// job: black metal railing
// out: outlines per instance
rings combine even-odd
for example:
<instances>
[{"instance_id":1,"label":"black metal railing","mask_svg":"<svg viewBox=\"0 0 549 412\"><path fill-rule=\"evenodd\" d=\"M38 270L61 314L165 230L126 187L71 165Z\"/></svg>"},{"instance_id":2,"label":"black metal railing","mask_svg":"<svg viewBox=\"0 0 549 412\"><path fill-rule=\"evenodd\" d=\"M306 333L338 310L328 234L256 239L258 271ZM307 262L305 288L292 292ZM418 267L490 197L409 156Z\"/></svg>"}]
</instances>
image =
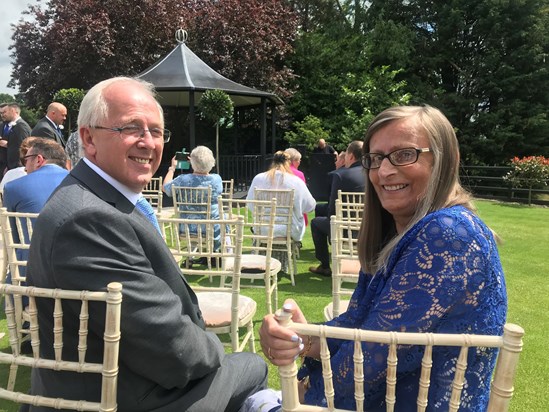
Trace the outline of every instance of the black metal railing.
<instances>
[{"instance_id":1,"label":"black metal railing","mask_svg":"<svg viewBox=\"0 0 549 412\"><path fill-rule=\"evenodd\" d=\"M258 154L256 155L220 155L218 172L222 177L224 179L234 179L234 192L246 192L256 174L266 171L272 159L272 155L263 156Z\"/></svg>"}]
</instances>

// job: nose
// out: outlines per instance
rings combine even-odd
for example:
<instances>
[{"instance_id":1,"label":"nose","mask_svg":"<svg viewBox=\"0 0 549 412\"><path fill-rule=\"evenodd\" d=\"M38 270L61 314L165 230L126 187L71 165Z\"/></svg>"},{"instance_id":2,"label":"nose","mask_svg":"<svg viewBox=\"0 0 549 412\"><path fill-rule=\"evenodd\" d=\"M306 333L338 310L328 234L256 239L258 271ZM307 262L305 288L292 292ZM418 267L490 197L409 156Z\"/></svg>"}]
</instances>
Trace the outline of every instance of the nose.
<instances>
[{"instance_id":1,"label":"nose","mask_svg":"<svg viewBox=\"0 0 549 412\"><path fill-rule=\"evenodd\" d=\"M149 130L150 129L143 129L143 131L139 139L138 140L138 145L140 145L143 147L147 148L154 149L156 145L156 141L162 139L154 139L151 134Z\"/></svg>"},{"instance_id":2,"label":"nose","mask_svg":"<svg viewBox=\"0 0 549 412\"><path fill-rule=\"evenodd\" d=\"M382 159L380 166L377 170L379 175L382 176L387 176L392 174L395 173L395 166L389 161L388 157L386 157Z\"/></svg>"}]
</instances>

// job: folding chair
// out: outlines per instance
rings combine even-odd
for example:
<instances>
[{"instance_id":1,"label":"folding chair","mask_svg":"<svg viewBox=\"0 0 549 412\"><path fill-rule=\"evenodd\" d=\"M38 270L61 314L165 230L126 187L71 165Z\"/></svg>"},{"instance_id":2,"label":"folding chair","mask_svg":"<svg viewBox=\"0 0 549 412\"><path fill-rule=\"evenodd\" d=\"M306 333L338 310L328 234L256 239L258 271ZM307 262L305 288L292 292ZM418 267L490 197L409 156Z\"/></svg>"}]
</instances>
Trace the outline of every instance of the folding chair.
<instances>
[{"instance_id":1,"label":"folding chair","mask_svg":"<svg viewBox=\"0 0 549 412\"><path fill-rule=\"evenodd\" d=\"M336 214L338 220L349 220L360 221L362 220L365 200L365 192L342 192L340 189L338 192L338 198L336 201ZM337 203L338 199L340 203Z\"/></svg>"},{"instance_id":2,"label":"folding chair","mask_svg":"<svg viewBox=\"0 0 549 412\"><path fill-rule=\"evenodd\" d=\"M276 205L276 199L266 200L223 200L220 196L219 203L219 209L227 209L228 218L232 219L238 216L244 217L243 242L243 253L241 261L241 279L246 279L252 282L257 280L263 281L261 285L253 283L241 283L241 287L261 288L265 290L266 310L268 314L273 313L273 308L278 307L278 286L277 275L281 269L281 262L272 257L272 247ZM232 266L231 260L227 260L226 270L231 270Z\"/></svg>"},{"instance_id":3,"label":"folding chair","mask_svg":"<svg viewBox=\"0 0 549 412\"><path fill-rule=\"evenodd\" d=\"M283 268L290 276L292 285L295 286L295 278L294 276L297 271L297 262L298 250L300 246L300 242L294 241L291 237L292 219L293 215L294 197L294 189L260 189L256 188L254 194L254 199L261 200L265 200L276 199L275 228L275 236L273 240L273 252L280 252L285 255L282 261ZM278 230L282 231L282 235L277 235Z\"/></svg>"},{"instance_id":4,"label":"folding chair","mask_svg":"<svg viewBox=\"0 0 549 412\"><path fill-rule=\"evenodd\" d=\"M333 301L324 308L324 319L329 320L346 311L350 300L341 300L341 296L351 296L354 291L354 287L358 281L360 268L357 246L358 231L362 222L354 220L339 220L336 216L332 216L330 221L331 227L331 241L332 249L331 253L332 261L332 293ZM353 287L343 287L349 283L353 283ZM340 201L336 200L336 204Z\"/></svg>"},{"instance_id":5,"label":"folding chair","mask_svg":"<svg viewBox=\"0 0 549 412\"><path fill-rule=\"evenodd\" d=\"M152 178L151 180L143 190L142 193L143 197L148 200L151 205L155 210L157 215L161 214L162 210L163 200L163 190L162 192L163 184L163 180L162 176L157 178Z\"/></svg>"},{"instance_id":6,"label":"folding chair","mask_svg":"<svg viewBox=\"0 0 549 412\"><path fill-rule=\"evenodd\" d=\"M47 369L55 371L69 371L81 373L93 373L102 375L101 397L100 402L85 400L62 399L31 395L14 391L16 373L11 373L6 388L0 388L0 398L14 402L58 409L65 409L85 411L116 411L117 403L118 356L120 337L120 324L122 293L121 283L114 282L107 285L107 292L52 289L7 285L0 285L0 293L6 296L6 312L11 353L0 352L0 363L10 366L10 370L17 369L18 365L41 369ZM29 300L29 306L32 356L27 356L20 353L16 310L12 302L19 300L25 295ZM86 361L88 322L104 322L104 350L101 364ZM39 340L39 329L44 330L45 326L38 323L38 318L43 319L48 317L52 320L53 348L47 349L55 354L53 359L42 357L44 344ZM106 314L104 319L89 319L88 302L105 302ZM67 339L78 343L78 360L67 360L63 355L63 346L67 344ZM63 329L63 318L70 316L80 325L74 336L68 336L68 331ZM52 301L53 313L39 315L37 299L43 300L48 299ZM79 304L80 310L77 315L63 309L69 302Z\"/></svg>"},{"instance_id":7,"label":"folding chair","mask_svg":"<svg viewBox=\"0 0 549 412\"><path fill-rule=\"evenodd\" d=\"M455 360L454 376L448 376L452 390L448 411L457 412L460 406L467 365L468 352L477 348L499 348L499 354L492 382L488 412L507 412L514 391L513 382L520 353L522 349L522 338L524 331L521 327L513 324L505 324L503 336L425 333L416 333L376 331L295 323L291 322L291 313L279 309L275 316L281 324L300 334L319 337L321 350L320 357L322 363L325 395L328 407L302 405L299 400L296 362L278 367L281 380L283 411L335 411L334 398L333 373L327 339L332 338L354 342L353 364L349 366L354 376L354 396L358 412L364 410L364 376L363 363L365 355L362 350L364 342L388 345L386 377L386 398L387 410L393 410L396 400L396 388L399 383L397 376L398 359L396 350L402 345L412 345L421 346L424 354L421 364L421 371L418 375L419 389L416 406L409 405L409 410L425 411L428 406L428 396L430 384L430 374L433 361L433 351L442 346L460 347L459 354Z\"/></svg>"}]
</instances>

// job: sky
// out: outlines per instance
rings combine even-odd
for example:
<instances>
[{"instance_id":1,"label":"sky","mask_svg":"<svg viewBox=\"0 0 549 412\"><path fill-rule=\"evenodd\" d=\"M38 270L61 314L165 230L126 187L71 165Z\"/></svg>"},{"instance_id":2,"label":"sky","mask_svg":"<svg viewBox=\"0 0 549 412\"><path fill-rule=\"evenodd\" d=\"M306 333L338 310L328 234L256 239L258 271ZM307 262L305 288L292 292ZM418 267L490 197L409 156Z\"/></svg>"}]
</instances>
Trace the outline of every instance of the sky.
<instances>
[{"instance_id":1,"label":"sky","mask_svg":"<svg viewBox=\"0 0 549 412\"><path fill-rule=\"evenodd\" d=\"M22 16L22 11L28 8L28 4L34 4L38 2L37 0L4 0L2 3L2 9L0 12L0 16L2 23L0 26L0 93L7 93L13 95L19 91L6 86L9 81L11 76L11 64L10 51L7 49L12 42L11 38L13 34L11 24L17 23ZM41 4L45 4L45 0L42 0Z\"/></svg>"}]
</instances>

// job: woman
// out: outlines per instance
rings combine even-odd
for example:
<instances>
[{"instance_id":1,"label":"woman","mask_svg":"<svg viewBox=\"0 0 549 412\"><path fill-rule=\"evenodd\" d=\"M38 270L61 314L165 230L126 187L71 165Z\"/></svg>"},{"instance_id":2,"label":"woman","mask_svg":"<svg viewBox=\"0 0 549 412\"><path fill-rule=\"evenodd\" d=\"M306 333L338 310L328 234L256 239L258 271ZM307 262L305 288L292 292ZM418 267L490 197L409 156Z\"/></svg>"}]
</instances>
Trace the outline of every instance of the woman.
<instances>
[{"instance_id":1,"label":"woman","mask_svg":"<svg viewBox=\"0 0 549 412\"><path fill-rule=\"evenodd\" d=\"M290 160L290 169L294 175L301 179L305 184L307 183L303 172L298 169L301 162L302 155L297 149L293 148L289 148L284 151L289 156ZM308 224L308 216L305 212L303 216L305 225L306 227Z\"/></svg>"},{"instance_id":2,"label":"woman","mask_svg":"<svg viewBox=\"0 0 549 412\"><path fill-rule=\"evenodd\" d=\"M294 201L292 215L292 221L291 236L294 241L301 241L305 231L305 224L303 215L314 210L316 203L304 182L299 178L293 174L290 168L290 158L288 154L282 151L278 151L274 154L271 167L267 172L261 173L255 176L248 191L247 200L254 200L254 191L256 188L261 189L294 189ZM274 237L280 237L285 235L286 228L284 226L275 224Z\"/></svg>"},{"instance_id":3,"label":"woman","mask_svg":"<svg viewBox=\"0 0 549 412\"><path fill-rule=\"evenodd\" d=\"M364 146L363 165L368 171L365 206L358 247L362 270L347 312L330 321L328 325L388 331L459 333L502 335L507 310L505 282L493 234L475 213L469 194L460 186L458 178L459 158L458 143L452 126L438 109L425 107L392 107L378 115L367 130ZM311 345L303 345L309 338L293 336L291 331L281 328L270 315L265 317L260 332L262 348L275 365L289 364L300 353L306 356L299 378L308 377L310 386L304 393L305 403L320 405L325 404L320 362L313 360L319 357L319 342L313 337ZM488 400L490 379L497 355L496 349L470 350L462 398L467 399L459 411L485 411ZM387 347L379 345L362 345L365 352L365 408L369 411L385 410L385 375ZM332 359L336 407L355 409L352 361L353 343L329 342ZM422 354L411 346L399 348L397 378L396 411L408 411L417 396ZM457 354L457 349L440 348L434 350L429 397L429 410L447 410L455 364L452 360ZM288 301L293 307L294 321L307 322L295 301Z\"/></svg>"},{"instance_id":4,"label":"woman","mask_svg":"<svg viewBox=\"0 0 549 412\"><path fill-rule=\"evenodd\" d=\"M168 196L172 197L172 186L189 187L211 187L211 201L210 219L219 219L218 196L223 192L222 179L218 174L210 173L211 169L215 166L215 159L211 150L204 146L197 146L190 152L189 159L193 172L189 174L182 174L173 179L177 163L175 156L171 159L171 164L164 179L163 190ZM215 227L215 250L219 249L220 243L220 231L218 226ZM192 214L186 213L186 218L192 218ZM201 214L195 218L203 218Z\"/></svg>"}]
</instances>

